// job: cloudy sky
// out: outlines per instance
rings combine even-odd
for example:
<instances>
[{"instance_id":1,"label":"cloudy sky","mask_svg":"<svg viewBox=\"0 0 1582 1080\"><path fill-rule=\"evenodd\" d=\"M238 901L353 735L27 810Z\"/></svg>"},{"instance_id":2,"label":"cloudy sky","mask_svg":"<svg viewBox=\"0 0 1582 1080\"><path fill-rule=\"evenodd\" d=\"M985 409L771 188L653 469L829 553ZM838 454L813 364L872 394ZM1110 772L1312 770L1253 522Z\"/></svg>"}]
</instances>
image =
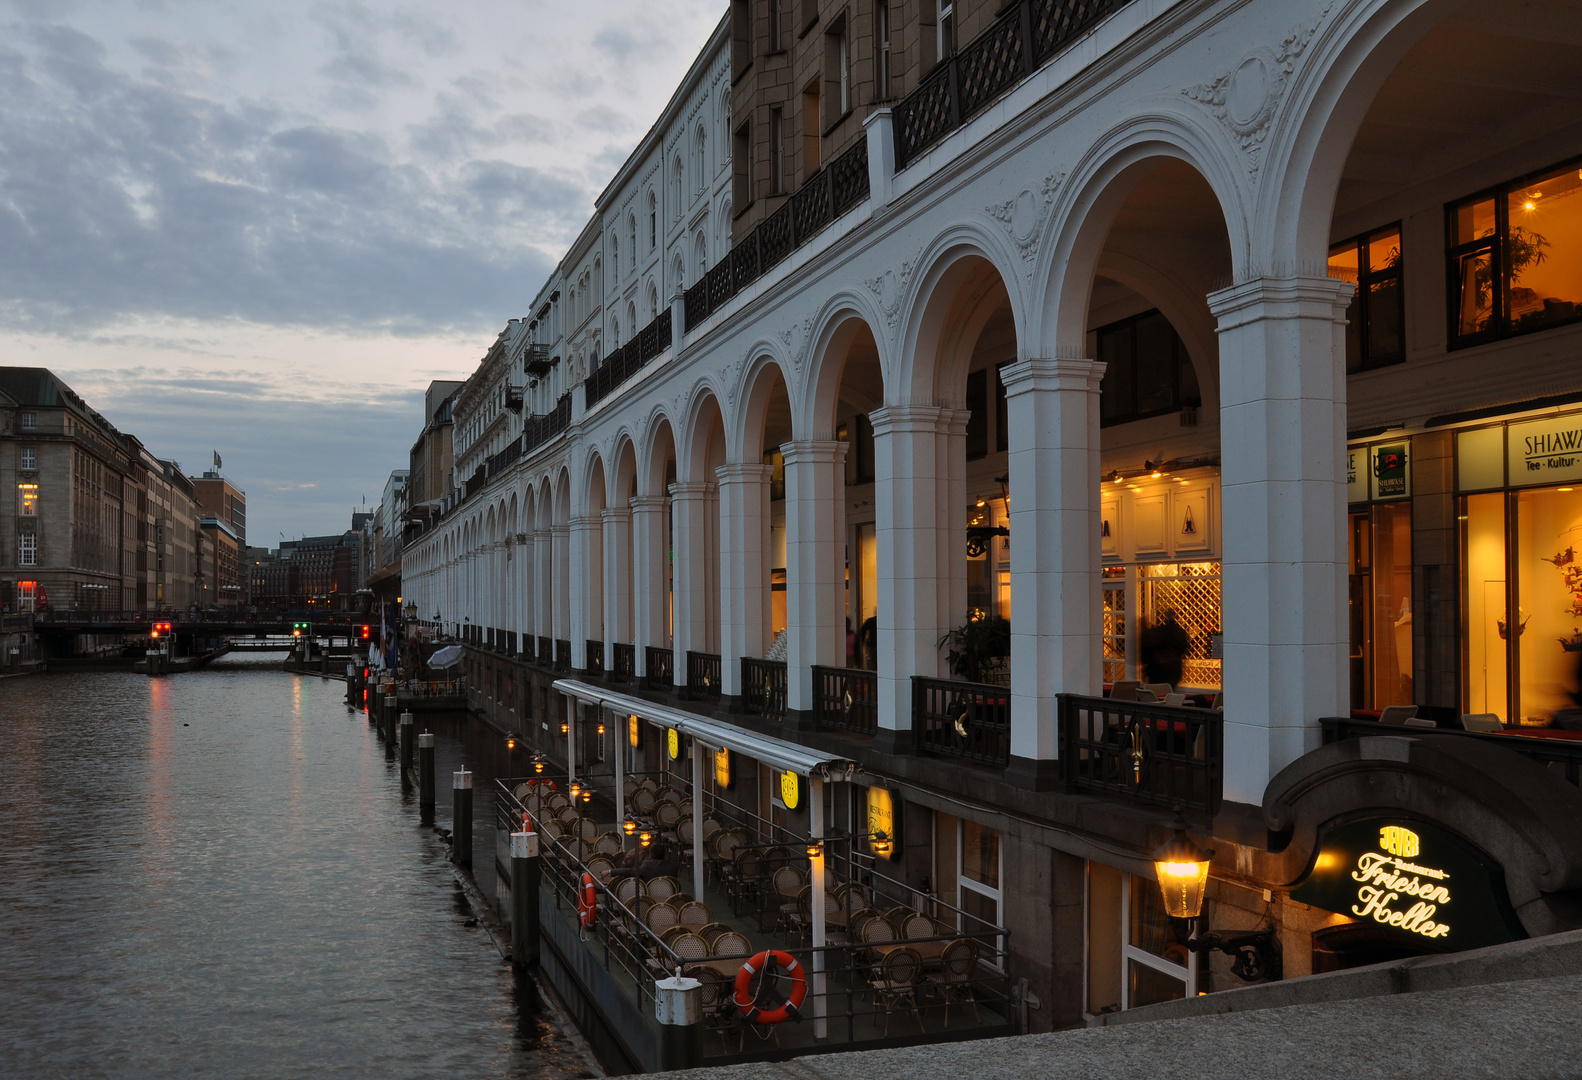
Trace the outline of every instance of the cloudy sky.
<instances>
[{"instance_id":1,"label":"cloudy sky","mask_svg":"<svg viewBox=\"0 0 1582 1080\"><path fill-rule=\"evenodd\" d=\"M0 0L0 364L51 367L114 423L195 473L219 450L226 474L248 492L250 542L342 531L362 495L376 501L391 468L404 467L429 379L465 377L508 318L518 316L591 212L593 199L653 121L724 11L724 0L416 1Z\"/></svg>"}]
</instances>

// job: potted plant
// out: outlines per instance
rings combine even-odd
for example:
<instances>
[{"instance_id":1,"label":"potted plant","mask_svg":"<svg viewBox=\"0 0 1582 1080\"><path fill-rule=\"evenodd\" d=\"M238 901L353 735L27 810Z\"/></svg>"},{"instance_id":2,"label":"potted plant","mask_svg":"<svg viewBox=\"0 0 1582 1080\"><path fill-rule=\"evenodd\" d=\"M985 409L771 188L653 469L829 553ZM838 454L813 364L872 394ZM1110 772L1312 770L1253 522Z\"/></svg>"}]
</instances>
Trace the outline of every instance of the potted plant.
<instances>
[{"instance_id":1,"label":"potted plant","mask_svg":"<svg viewBox=\"0 0 1582 1080\"><path fill-rule=\"evenodd\" d=\"M948 632L940 641L941 646L948 645L947 662L956 678L972 682L1004 684L1008 679L1008 662L1011 644L1010 623L1005 619L975 610L966 622Z\"/></svg>"}]
</instances>

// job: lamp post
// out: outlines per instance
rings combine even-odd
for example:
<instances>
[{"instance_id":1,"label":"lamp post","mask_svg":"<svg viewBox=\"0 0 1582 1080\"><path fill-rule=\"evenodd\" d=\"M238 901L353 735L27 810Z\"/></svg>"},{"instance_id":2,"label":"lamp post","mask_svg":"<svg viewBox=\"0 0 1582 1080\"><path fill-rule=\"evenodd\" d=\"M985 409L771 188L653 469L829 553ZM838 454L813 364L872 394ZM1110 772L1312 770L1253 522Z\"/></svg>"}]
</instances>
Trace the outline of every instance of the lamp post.
<instances>
[{"instance_id":1,"label":"lamp post","mask_svg":"<svg viewBox=\"0 0 1582 1080\"><path fill-rule=\"evenodd\" d=\"M1202 911L1211 859L1215 852L1200 850L1187 835L1185 818L1178 809L1172 824L1172 837L1154 853L1153 859L1167 915L1171 918L1172 931L1177 941L1199 957L1218 950L1234 958L1231 971L1244 981L1279 980L1282 976L1282 958L1273 925L1253 931L1227 934L1209 933Z\"/></svg>"}]
</instances>

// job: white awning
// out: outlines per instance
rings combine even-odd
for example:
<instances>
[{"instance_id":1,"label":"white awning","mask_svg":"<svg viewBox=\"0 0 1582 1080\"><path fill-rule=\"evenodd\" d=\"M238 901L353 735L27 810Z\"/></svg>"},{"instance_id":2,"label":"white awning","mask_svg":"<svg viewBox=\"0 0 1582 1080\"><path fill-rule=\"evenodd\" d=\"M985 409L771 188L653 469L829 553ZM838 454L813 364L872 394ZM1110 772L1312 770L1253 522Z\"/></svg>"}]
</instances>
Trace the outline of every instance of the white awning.
<instances>
[{"instance_id":1,"label":"white awning","mask_svg":"<svg viewBox=\"0 0 1582 1080\"><path fill-rule=\"evenodd\" d=\"M624 715L634 715L651 724L675 729L714 749L724 748L753 758L775 769L831 781L852 779L858 769L856 763L848 759L820 752L810 747L754 732L720 721L571 679L559 679L552 686L561 693Z\"/></svg>"}]
</instances>

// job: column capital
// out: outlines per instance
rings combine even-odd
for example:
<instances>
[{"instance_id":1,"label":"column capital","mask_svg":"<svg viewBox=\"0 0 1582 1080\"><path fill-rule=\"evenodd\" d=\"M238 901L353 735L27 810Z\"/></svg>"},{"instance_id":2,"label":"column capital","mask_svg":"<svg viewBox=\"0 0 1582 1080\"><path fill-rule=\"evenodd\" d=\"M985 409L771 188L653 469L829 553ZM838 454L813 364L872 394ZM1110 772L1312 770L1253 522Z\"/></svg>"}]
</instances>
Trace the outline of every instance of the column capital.
<instances>
[{"instance_id":1,"label":"column capital","mask_svg":"<svg viewBox=\"0 0 1582 1080\"><path fill-rule=\"evenodd\" d=\"M869 415L876 437L901 432L930 432L941 431L948 427L953 411L936 405L920 404L891 404L872 411Z\"/></svg>"},{"instance_id":2,"label":"column capital","mask_svg":"<svg viewBox=\"0 0 1582 1080\"><path fill-rule=\"evenodd\" d=\"M716 485L709 481L695 481L681 482L673 482L669 487L670 495L673 501L682 501L707 498L715 489Z\"/></svg>"},{"instance_id":3,"label":"column capital","mask_svg":"<svg viewBox=\"0 0 1582 1080\"><path fill-rule=\"evenodd\" d=\"M1065 390L1098 394L1106 365L1095 360L1075 358L1028 358L1001 368L1001 376L1008 399L1035 390Z\"/></svg>"},{"instance_id":4,"label":"column capital","mask_svg":"<svg viewBox=\"0 0 1582 1080\"><path fill-rule=\"evenodd\" d=\"M718 485L722 487L731 484L762 483L767 482L771 471L769 466L760 462L749 462L745 463L728 463L719 467L715 471Z\"/></svg>"},{"instance_id":5,"label":"column capital","mask_svg":"<svg viewBox=\"0 0 1582 1080\"><path fill-rule=\"evenodd\" d=\"M833 439L813 440L794 440L780 445L786 467L802 464L842 464L847 456L848 445L845 441Z\"/></svg>"},{"instance_id":6,"label":"column capital","mask_svg":"<svg viewBox=\"0 0 1582 1080\"><path fill-rule=\"evenodd\" d=\"M549 528L540 528L533 531L532 535L535 542L548 542L552 537L552 530Z\"/></svg>"},{"instance_id":7,"label":"column capital","mask_svg":"<svg viewBox=\"0 0 1582 1080\"><path fill-rule=\"evenodd\" d=\"M1356 287L1351 283L1325 276L1296 275L1292 276L1259 276L1210 293L1207 298L1211 313L1219 320L1221 330L1264 318L1326 317L1334 321L1343 321Z\"/></svg>"},{"instance_id":8,"label":"column capital","mask_svg":"<svg viewBox=\"0 0 1582 1080\"><path fill-rule=\"evenodd\" d=\"M635 496L628 499L632 512L645 511L651 512L665 509L669 502L669 497L665 495L652 495L650 496Z\"/></svg>"},{"instance_id":9,"label":"column capital","mask_svg":"<svg viewBox=\"0 0 1582 1080\"><path fill-rule=\"evenodd\" d=\"M593 529L599 527L601 518L590 515L579 515L570 518L568 523L570 528L573 530Z\"/></svg>"},{"instance_id":10,"label":"column capital","mask_svg":"<svg viewBox=\"0 0 1582 1080\"><path fill-rule=\"evenodd\" d=\"M632 512L629 506L608 506L601 509L600 514L602 520L606 522L615 521L629 521Z\"/></svg>"}]
</instances>

